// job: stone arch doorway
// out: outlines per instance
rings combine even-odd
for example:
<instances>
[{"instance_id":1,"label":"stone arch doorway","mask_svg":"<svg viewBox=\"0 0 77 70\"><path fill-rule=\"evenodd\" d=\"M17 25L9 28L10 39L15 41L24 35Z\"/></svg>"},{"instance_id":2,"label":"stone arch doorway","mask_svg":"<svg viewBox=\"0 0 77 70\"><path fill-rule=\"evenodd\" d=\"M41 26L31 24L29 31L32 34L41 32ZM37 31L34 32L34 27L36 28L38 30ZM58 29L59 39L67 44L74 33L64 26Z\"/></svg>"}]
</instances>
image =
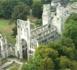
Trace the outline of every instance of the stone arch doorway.
<instances>
[{"instance_id":1,"label":"stone arch doorway","mask_svg":"<svg viewBox=\"0 0 77 70\"><path fill-rule=\"evenodd\" d=\"M28 56L27 51L27 43L23 38L22 41L22 55L23 59L26 59L26 61L28 57L26 56Z\"/></svg>"}]
</instances>

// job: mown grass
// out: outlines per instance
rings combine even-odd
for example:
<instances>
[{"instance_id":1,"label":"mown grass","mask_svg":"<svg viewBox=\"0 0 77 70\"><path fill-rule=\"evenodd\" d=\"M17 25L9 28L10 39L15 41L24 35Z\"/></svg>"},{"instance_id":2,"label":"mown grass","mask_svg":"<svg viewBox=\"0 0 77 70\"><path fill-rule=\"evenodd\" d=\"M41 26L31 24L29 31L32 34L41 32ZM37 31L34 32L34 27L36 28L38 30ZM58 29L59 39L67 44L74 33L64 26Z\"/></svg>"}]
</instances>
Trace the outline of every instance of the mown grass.
<instances>
[{"instance_id":1,"label":"mown grass","mask_svg":"<svg viewBox=\"0 0 77 70\"><path fill-rule=\"evenodd\" d=\"M16 24L12 24L8 23L10 22L10 20L2 19L0 19L0 33L4 36L5 36L8 42L12 44L15 44L15 39L12 35L13 32L12 29L15 25Z\"/></svg>"}]
</instances>

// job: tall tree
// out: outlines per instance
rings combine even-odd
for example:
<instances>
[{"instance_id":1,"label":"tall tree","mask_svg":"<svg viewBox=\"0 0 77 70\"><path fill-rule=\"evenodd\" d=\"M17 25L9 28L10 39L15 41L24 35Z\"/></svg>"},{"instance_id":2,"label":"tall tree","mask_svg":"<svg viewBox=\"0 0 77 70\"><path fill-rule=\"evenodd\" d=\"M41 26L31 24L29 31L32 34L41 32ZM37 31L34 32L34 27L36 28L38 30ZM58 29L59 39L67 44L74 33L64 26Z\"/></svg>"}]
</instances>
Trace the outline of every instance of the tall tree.
<instances>
[{"instance_id":1,"label":"tall tree","mask_svg":"<svg viewBox=\"0 0 77 70\"><path fill-rule=\"evenodd\" d=\"M33 0L21 0L19 1L23 2L29 6L32 6Z\"/></svg>"},{"instance_id":2,"label":"tall tree","mask_svg":"<svg viewBox=\"0 0 77 70\"><path fill-rule=\"evenodd\" d=\"M44 4L50 4L52 0L42 0L40 1Z\"/></svg>"},{"instance_id":3,"label":"tall tree","mask_svg":"<svg viewBox=\"0 0 77 70\"><path fill-rule=\"evenodd\" d=\"M42 6L41 2L37 1L33 3L32 8L32 14L34 17L41 18L42 14Z\"/></svg>"},{"instance_id":4,"label":"tall tree","mask_svg":"<svg viewBox=\"0 0 77 70\"><path fill-rule=\"evenodd\" d=\"M11 15L15 6L17 5L18 1L16 0L3 0L5 1L0 1L0 10L1 8L0 12L2 17L7 19L11 18Z\"/></svg>"},{"instance_id":5,"label":"tall tree","mask_svg":"<svg viewBox=\"0 0 77 70\"><path fill-rule=\"evenodd\" d=\"M17 7L16 5L12 14L12 18L13 20L20 19L26 20L28 15L29 15L29 12L30 10L28 6L21 2L20 3L19 5L18 3Z\"/></svg>"},{"instance_id":6,"label":"tall tree","mask_svg":"<svg viewBox=\"0 0 77 70\"><path fill-rule=\"evenodd\" d=\"M65 27L64 36L68 37L72 39L75 45L76 46L77 46L77 14L74 13L72 14L71 15L67 20L65 24ZM76 47L76 48L77 48L77 47Z\"/></svg>"}]
</instances>

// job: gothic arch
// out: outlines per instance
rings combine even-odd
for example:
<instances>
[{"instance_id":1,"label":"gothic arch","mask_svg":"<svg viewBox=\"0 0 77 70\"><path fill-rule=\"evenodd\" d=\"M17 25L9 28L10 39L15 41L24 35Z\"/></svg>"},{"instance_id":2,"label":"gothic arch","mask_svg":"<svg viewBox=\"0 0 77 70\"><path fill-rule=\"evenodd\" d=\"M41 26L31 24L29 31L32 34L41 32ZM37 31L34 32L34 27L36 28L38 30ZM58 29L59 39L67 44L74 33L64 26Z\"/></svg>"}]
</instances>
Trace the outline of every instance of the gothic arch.
<instances>
[{"instance_id":1,"label":"gothic arch","mask_svg":"<svg viewBox=\"0 0 77 70\"><path fill-rule=\"evenodd\" d=\"M28 57L26 56L28 56L27 49L27 44L26 40L22 39L21 41L22 49L22 55L23 59L26 59L26 61Z\"/></svg>"}]
</instances>

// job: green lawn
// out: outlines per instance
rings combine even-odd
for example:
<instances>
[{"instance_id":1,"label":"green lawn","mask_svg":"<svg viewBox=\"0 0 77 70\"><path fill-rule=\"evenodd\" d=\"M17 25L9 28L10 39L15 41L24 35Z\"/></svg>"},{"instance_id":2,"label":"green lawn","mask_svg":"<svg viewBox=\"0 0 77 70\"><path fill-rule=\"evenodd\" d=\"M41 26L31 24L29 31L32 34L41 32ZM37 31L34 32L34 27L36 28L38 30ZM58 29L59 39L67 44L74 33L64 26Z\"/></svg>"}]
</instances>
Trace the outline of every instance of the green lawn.
<instances>
[{"instance_id":1,"label":"green lawn","mask_svg":"<svg viewBox=\"0 0 77 70\"><path fill-rule=\"evenodd\" d=\"M11 21L4 19L0 19L0 33L7 38L8 42L14 44L15 43L15 39L12 35L13 31L12 33L12 29L15 25L16 24L12 24L8 23Z\"/></svg>"}]
</instances>

